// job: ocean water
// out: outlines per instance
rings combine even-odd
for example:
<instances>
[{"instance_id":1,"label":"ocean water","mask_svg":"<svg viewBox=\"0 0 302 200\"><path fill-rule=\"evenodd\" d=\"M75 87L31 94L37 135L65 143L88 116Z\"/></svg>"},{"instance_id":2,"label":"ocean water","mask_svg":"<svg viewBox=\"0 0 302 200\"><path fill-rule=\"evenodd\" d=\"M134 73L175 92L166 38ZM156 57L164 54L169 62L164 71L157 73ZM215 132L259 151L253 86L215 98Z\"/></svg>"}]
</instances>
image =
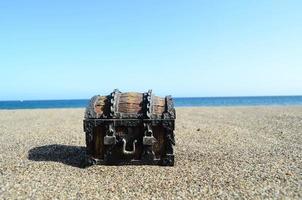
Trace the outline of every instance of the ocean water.
<instances>
[{"instance_id":1,"label":"ocean water","mask_svg":"<svg viewBox=\"0 0 302 200\"><path fill-rule=\"evenodd\" d=\"M254 106L277 105L281 106L290 105L302 105L302 96L263 96L261 97L196 97L174 98L175 106L178 107L188 107L211 106ZM27 109L50 108L84 108L88 103L89 99L76 99L72 100L47 100L13 101L0 101L0 109Z\"/></svg>"}]
</instances>

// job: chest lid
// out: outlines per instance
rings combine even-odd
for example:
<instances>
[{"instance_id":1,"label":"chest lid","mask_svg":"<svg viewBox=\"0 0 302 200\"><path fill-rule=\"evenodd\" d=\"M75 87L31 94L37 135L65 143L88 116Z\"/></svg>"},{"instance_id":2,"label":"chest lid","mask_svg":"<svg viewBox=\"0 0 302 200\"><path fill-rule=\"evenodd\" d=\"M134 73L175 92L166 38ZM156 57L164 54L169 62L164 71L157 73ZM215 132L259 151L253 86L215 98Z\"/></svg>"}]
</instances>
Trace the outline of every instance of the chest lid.
<instances>
[{"instance_id":1,"label":"chest lid","mask_svg":"<svg viewBox=\"0 0 302 200\"><path fill-rule=\"evenodd\" d=\"M173 100L171 96L167 96L163 98L154 95L151 90L145 93L131 92L122 93L116 88L112 93L106 96L102 96L98 95L92 97L89 102L85 112L85 118L88 119L168 119L175 120L175 112Z\"/></svg>"}]
</instances>

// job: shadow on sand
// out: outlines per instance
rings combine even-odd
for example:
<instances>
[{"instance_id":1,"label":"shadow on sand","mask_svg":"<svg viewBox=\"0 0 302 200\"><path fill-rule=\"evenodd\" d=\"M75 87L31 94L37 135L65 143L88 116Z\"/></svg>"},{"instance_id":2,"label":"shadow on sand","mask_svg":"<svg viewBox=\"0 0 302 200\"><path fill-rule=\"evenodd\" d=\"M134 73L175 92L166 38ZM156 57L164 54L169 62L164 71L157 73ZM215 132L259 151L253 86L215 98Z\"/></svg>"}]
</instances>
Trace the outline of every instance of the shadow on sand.
<instances>
[{"instance_id":1,"label":"shadow on sand","mask_svg":"<svg viewBox=\"0 0 302 200\"><path fill-rule=\"evenodd\" d=\"M53 145L48 145L36 147L29 150L28 155L28 159L34 161L49 161L58 162L75 167L81 168L85 167L84 163L85 155L85 147L75 146L52 144Z\"/></svg>"}]
</instances>

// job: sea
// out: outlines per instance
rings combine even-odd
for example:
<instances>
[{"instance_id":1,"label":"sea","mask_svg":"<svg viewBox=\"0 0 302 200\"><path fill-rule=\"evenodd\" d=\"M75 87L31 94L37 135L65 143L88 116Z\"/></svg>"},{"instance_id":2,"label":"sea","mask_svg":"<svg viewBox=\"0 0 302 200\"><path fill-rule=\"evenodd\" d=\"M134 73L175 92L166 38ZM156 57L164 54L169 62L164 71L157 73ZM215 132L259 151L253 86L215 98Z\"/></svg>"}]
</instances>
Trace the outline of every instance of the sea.
<instances>
[{"instance_id":1,"label":"sea","mask_svg":"<svg viewBox=\"0 0 302 200\"><path fill-rule=\"evenodd\" d=\"M179 97L173 98L174 100L175 107L199 107L222 106L277 106L302 105L302 96L256 96L252 97ZM72 99L68 100L35 100L13 101L0 101L0 109L40 109L63 108L83 108L87 106L89 99Z\"/></svg>"}]
</instances>

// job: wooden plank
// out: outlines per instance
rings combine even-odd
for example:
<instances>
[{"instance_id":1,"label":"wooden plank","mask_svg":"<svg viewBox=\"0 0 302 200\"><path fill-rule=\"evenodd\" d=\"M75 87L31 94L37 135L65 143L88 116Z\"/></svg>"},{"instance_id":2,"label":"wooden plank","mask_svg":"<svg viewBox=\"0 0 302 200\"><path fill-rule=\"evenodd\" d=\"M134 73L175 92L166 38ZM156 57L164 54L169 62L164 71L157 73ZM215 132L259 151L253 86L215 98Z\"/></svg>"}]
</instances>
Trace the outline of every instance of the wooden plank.
<instances>
[{"instance_id":1,"label":"wooden plank","mask_svg":"<svg viewBox=\"0 0 302 200\"><path fill-rule=\"evenodd\" d=\"M95 103L94 107L94 111L98 114L100 115L104 113L102 112L104 112L107 99L107 97L105 96L100 96Z\"/></svg>"},{"instance_id":2,"label":"wooden plank","mask_svg":"<svg viewBox=\"0 0 302 200\"><path fill-rule=\"evenodd\" d=\"M118 106L118 112L125 113L141 113L142 111L143 94L141 93L131 92L127 92L129 93L122 93L120 96Z\"/></svg>"}]
</instances>

